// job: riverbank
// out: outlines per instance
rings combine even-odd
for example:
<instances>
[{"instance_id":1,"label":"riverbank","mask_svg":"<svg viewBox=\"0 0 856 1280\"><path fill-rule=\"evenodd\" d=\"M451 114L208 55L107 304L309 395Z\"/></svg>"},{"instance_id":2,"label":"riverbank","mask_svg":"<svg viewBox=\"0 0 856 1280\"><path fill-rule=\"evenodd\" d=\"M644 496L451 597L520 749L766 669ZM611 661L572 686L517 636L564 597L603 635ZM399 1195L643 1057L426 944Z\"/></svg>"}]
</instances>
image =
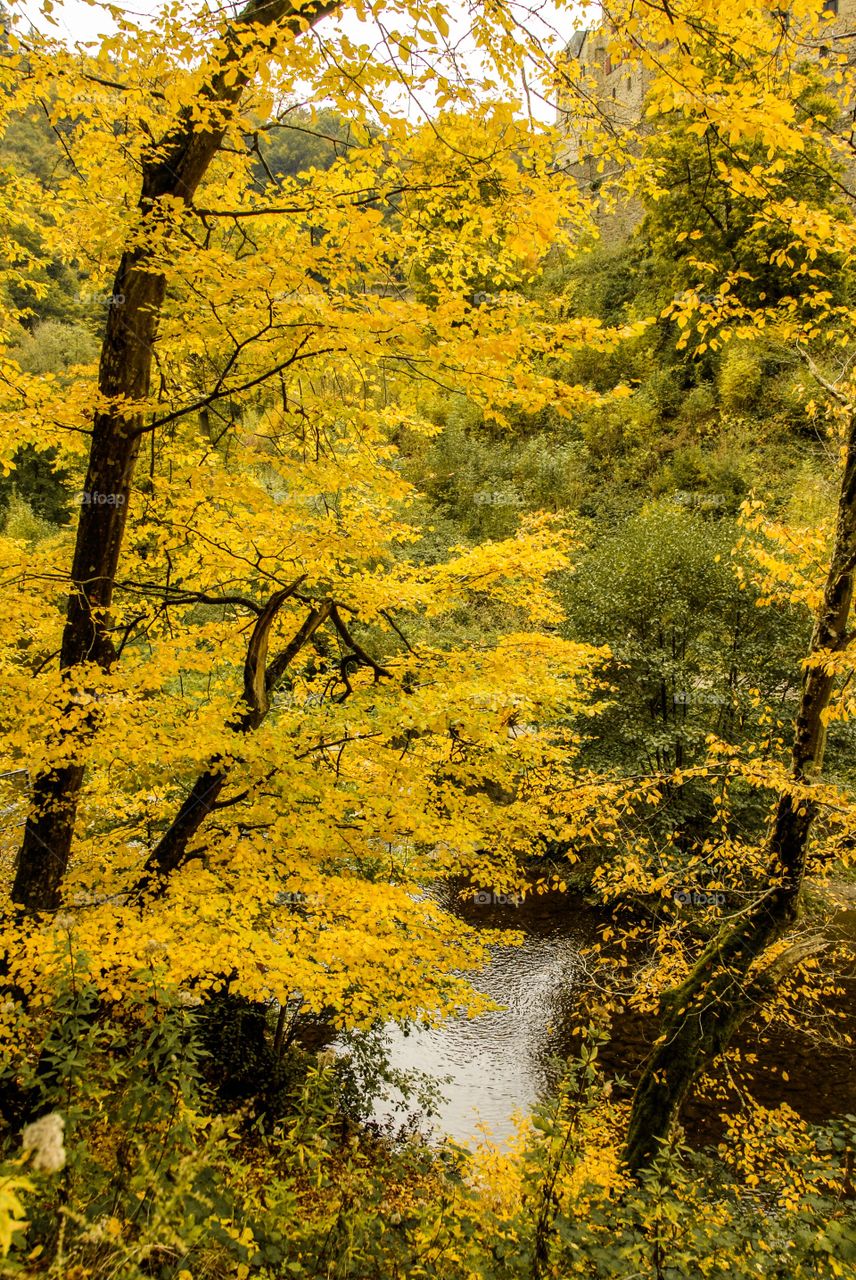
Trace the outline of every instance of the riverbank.
<instances>
[{"instance_id":1,"label":"riverbank","mask_svg":"<svg viewBox=\"0 0 856 1280\"><path fill-rule=\"evenodd\" d=\"M444 1097L436 1117L424 1126L430 1134L473 1145L483 1136L506 1145L516 1132L515 1117L527 1113L556 1086L565 1060L579 1051L580 1000L597 989L597 962L591 950L609 916L589 895L569 892L527 896L516 905L487 894L459 899L451 888L442 894L446 906L467 923L487 933L516 929L524 935L520 946L495 945L490 964L473 979L475 986L503 1007L473 1020L453 1019L436 1028L403 1033L395 1027L387 1030L386 1041L395 1070L421 1072L437 1083ZM804 1023L758 1018L746 1023L735 1040L727 1065L716 1073L714 1085L698 1088L683 1110L687 1141L698 1148L719 1140L725 1127L722 1116L735 1113L749 1095L768 1110L786 1104L802 1119L815 1123L856 1112L856 1075L852 1070L852 1043L856 1035L856 981L851 960L851 969L838 975L839 994L828 994L823 1020L816 1009L808 1012ZM628 1095L657 1032L658 1018L626 1007L608 1019L608 1039L599 1052L601 1065L619 1097ZM856 911L847 881L813 881L809 891L833 906L835 913L824 925L830 936L848 942L856 941ZM379 1100L373 1115L380 1124L390 1119L392 1107Z\"/></svg>"}]
</instances>

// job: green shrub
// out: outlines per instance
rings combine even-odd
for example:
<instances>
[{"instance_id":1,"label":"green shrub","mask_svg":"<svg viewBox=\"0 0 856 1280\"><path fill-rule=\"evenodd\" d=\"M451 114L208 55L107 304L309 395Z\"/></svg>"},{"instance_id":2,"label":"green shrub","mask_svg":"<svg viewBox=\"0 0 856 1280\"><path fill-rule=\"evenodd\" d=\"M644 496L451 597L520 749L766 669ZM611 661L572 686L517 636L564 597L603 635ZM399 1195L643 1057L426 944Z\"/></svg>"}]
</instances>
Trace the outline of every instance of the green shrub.
<instances>
[{"instance_id":1,"label":"green shrub","mask_svg":"<svg viewBox=\"0 0 856 1280\"><path fill-rule=\"evenodd\" d=\"M10 354L26 372L34 374L61 373L76 365L89 365L97 359L100 345L98 340L85 325L68 323L50 318L37 325L35 329L21 338L16 347L10 348Z\"/></svg>"},{"instance_id":2,"label":"green shrub","mask_svg":"<svg viewBox=\"0 0 856 1280\"><path fill-rule=\"evenodd\" d=\"M55 526L34 511L33 506L22 497L13 489L7 500L6 514L4 531L7 536L16 540L31 543L35 543L56 532ZM0 501L2 501L2 489L0 489Z\"/></svg>"},{"instance_id":3,"label":"green shrub","mask_svg":"<svg viewBox=\"0 0 856 1280\"><path fill-rule=\"evenodd\" d=\"M0 1132L0 1261L4 1276L33 1280L380 1280L420 1276L430 1280L563 1280L579 1274L591 1280L763 1276L800 1280L846 1274L854 1261L852 1206L842 1194L855 1141L845 1124L794 1130L788 1118L763 1111L730 1147L701 1156L675 1142L635 1186L620 1169L623 1110L612 1101L597 1068L598 1037L590 1037L549 1098L539 1104L515 1151L472 1154L450 1145L432 1147L415 1138L391 1141L359 1127L342 1130L335 1068L323 1064L308 1070L294 1090L291 1109L275 1126L259 1128L218 1114L199 1040L199 1008L193 995L162 990L155 969L139 973L136 997L119 1008L98 997L83 956L71 956L50 1010L18 1010L18 1037L0 1075L5 1126ZM22 1115L42 1116L54 1146L20 1140Z\"/></svg>"},{"instance_id":4,"label":"green shrub","mask_svg":"<svg viewBox=\"0 0 856 1280\"><path fill-rule=\"evenodd\" d=\"M719 380L719 392L722 405L725 410L735 412L746 411L756 404L762 388L763 378L763 353L759 344L734 341L727 346L720 363Z\"/></svg>"}]
</instances>

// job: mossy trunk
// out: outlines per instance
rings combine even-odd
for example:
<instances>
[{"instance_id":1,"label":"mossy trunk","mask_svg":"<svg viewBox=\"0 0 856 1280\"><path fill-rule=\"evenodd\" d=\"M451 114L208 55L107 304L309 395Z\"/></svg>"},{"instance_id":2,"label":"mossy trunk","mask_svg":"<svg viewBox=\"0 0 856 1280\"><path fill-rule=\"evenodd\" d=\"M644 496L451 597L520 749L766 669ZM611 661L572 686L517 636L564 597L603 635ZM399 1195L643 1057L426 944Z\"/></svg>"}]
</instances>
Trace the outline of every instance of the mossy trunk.
<instances>
[{"instance_id":1,"label":"mossy trunk","mask_svg":"<svg viewBox=\"0 0 856 1280\"><path fill-rule=\"evenodd\" d=\"M724 1051L744 1017L772 995L790 965L806 953L798 946L772 961L766 954L773 943L781 940L797 918L813 819L817 808L805 788L818 778L822 766L826 735L825 716L835 679L822 655L838 652L846 645L856 566L856 418L851 418L845 455L834 542L822 603L815 621L794 729L791 771L793 789L781 792L768 837L770 888L742 918L711 943L682 985L662 997L662 1031L647 1061L634 1097L623 1159L634 1174L651 1162L668 1136L695 1079Z\"/></svg>"}]
</instances>

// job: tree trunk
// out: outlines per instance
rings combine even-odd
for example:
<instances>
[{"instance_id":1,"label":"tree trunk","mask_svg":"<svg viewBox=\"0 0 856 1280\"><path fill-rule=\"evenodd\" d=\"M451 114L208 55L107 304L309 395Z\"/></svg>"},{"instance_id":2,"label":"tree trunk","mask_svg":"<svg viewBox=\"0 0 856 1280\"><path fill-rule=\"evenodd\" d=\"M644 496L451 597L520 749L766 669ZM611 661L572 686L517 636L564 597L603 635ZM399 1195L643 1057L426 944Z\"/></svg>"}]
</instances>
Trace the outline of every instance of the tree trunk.
<instances>
[{"instance_id":1,"label":"tree trunk","mask_svg":"<svg viewBox=\"0 0 856 1280\"><path fill-rule=\"evenodd\" d=\"M210 108L212 123L200 126L186 108L169 134L152 149L144 165L140 202L141 223L134 246L124 251L113 285L113 297L123 299L109 308L99 367L99 398L111 406L94 416L89 460L77 533L60 659L66 700L61 716L70 726L59 731L56 747L65 760L36 777L12 892L13 900L29 911L56 909L69 860L78 804L84 773L84 753L97 721L91 713L81 723L73 714L86 685L85 663L108 671L114 656L110 635L110 608L130 502L132 482L144 424L142 413L124 409L124 404L145 402L150 390L152 355L166 288L164 276L150 269L146 251L147 229L158 220L160 201L166 196L189 205L223 139L228 122L247 85L249 77L240 60L249 54L239 37L248 28L259 30L258 48L265 44L264 28L275 25L296 35L335 9L339 0L312 0L303 6L290 0L250 0L226 31L226 51L201 95Z\"/></svg>"},{"instance_id":2,"label":"tree trunk","mask_svg":"<svg viewBox=\"0 0 856 1280\"><path fill-rule=\"evenodd\" d=\"M266 657L269 632L278 608L293 588L272 597L256 624L250 644L245 668L244 695L228 726L237 733L249 733L260 725L269 710L269 700L294 658L330 615L333 606L329 600L312 609L291 642L266 667ZM151 890L158 881L162 882L185 861L188 844L217 805L218 798L228 779L229 765L219 756L214 758L197 779L173 821L147 859L142 876L135 889L136 896Z\"/></svg>"},{"instance_id":3,"label":"tree trunk","mask_svg":"<svg viewBox=\"0 0 856 1280\"><path fill-rule=\"evenodd\" d=\"M683 984L667 993L661 1001L662 1033L648 1059L634 1097L624 1158L634 1174L650 1163L667 1137L694 1080L727 1046L735 1030L760 1001L770 998L787 970L805 954L795 946L771 963L763 964L764 952L784 935L797 917L815 803L786 791L780 794L768 838L771 887L738 924L725 931L708 947ZM822 604L816 617L795 725L791 772L794 783L803 787L817 778L822 766L825 743L825 717L835 677L816 660L824 654L840 651L846 644L856 565L856 415L850 421L833 548Z\"/></svg>"}]
</instances>

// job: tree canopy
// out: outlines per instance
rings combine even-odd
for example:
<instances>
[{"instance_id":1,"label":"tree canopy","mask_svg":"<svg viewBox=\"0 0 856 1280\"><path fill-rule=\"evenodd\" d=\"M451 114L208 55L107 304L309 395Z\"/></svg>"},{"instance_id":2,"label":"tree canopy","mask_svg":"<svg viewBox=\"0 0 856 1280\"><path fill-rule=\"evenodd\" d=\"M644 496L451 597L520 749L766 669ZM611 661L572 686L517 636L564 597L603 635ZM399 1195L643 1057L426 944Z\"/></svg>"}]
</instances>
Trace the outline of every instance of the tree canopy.
<instances>
[{"instance_id":1,"label":"tree canopy","mask_svg":"<svg viewBox=\"0 0 856 1280\"><path fill-rule=\"evenodd\" d=\"M585 15L610 63L646 85L640 117L617 119L589 67L538 10L490 2L463 14L443 4L249 0L241 10L99 11L97 39L69 42L46 1L33 24L4 16L0 66L0 445L4 917L1 1093L8 1116L0 1197L0 1251L21 1274L213 1276L783 1275L766 1225L746 1214L741 1190L759 1183L804 1232L788 1275L846 1275L853 1150L835 1126L816 1132L754 1108L744 1149L732 1128L712 1187L679 1142L684 1101L734 1060L733 1037L746 1019L832 1017L846 948L804 909L811 876L853 864L851 603L856 562L856 424L851 43L807 0L783 16L775 5L624 3ZM509 1154L432 1153L369 1136L358 1067L379 1029L484 1012L469 975L489 959L489 937L447 906L447 886L561 895L580 873L605 911L594 984L578 998L583 1054ZM660 1019L631 1097L616 1098L595 1067L602 1021L631 1011ZM320 1027L359 1046L341 1068L312 1053ZM632 211L630 232L609 242L615 211ZM704 886L702 909L686 909L691 885ZM788 1158L776 1173L780 1122Z\"/></svg>"}]
</instances>

